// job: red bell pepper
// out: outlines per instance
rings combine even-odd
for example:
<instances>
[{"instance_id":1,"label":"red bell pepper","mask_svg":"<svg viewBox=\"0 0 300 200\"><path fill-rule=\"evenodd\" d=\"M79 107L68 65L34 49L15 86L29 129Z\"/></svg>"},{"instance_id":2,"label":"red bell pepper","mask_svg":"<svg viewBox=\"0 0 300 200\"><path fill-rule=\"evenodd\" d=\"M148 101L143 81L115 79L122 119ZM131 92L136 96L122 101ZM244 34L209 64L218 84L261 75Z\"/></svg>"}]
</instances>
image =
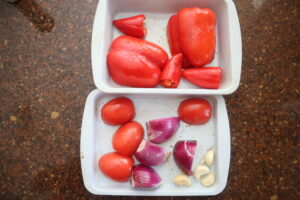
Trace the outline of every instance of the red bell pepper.
<instances>
[{"instance_id":1,"label":"red bell pepper","mask_svg":"<svg viewBox=\"0 0 300 200\"><path fill-rule=\"evenodd\" d=\"M107 57L108 65L108 69L111 76L114 81L118 84L126 86L135 87L155 87L158 83L160 79L161 72L158 66L153 63L148 59L142 55L125 49L114 49L109 52Z\"/></svg>"},{"instance_id":2,"label":"red bell pepper","mask_svg":"<svg viewBox=\"0 0 300 200\"><path fill-rule=\"evenodd\" d=\"M175 55L182 52L181 51L179 44L179 40L178 25L177 15L172 15L169 20L168 22L167 31L168 40L170 49L172 55Z\"/></svg>"},{"instance_id":3,"label":"red bell pepper","mask_svg":"<svg viewBox=\"0 0 300 200\"><path fill-rule=\"evenodd\" d=\"M179 53L182 53L179 42L180 38L178 31L178 19L177 15L172 15L169 20L168 22L167 31L168 41L170 49L172 55L175 55ZM185 58L183 58L183 63L182 67L184 68L188 68L191 67L191 66Z\"/></svg>"},{"instance_id":4,"label":"red bell pepper","mask_svg":"<svg viewBox=\"0 0 300 200\"><path fill-rule=\"evenodd\" d=\"M155 64L161 69L165 66L169 59L167 54L162 48L155 44L145 40L139 39L134 37L126 36L123 35L118 37L113 41L111 45L111 49L122 49L140 54L146 57L147 58Z\"/></svg>"},{"instance_id":5,"label":"red bell pepper","mask_svg":"<svg viewBox=\"0 0 300 200\"><path fill-rule=\"evenodd\" d=\"M168 56L166 52L160 47L153 43L140 39L134 37L126 36L120 36L113 41L111 45L111 49L107 56L108 69L113 81L121 85L133 87L154 87L159 83L161 74L161 69L165 66L168 61Z\"/></svg>"},{"instance_id":6,"label":"red bell pepper","mask_svg":"<svg viewBox=\"0 0 300 200\"><path fill-rule=\"evenodd\" d=\"M178 20L179 45L184 56L192 66L197 67L201 67L209 63L213 60L214 56L216 41L215 32L216 20L216 16L214 12L210 9L203 9L196 7L192 8L184 8L180 10L177 16Z\"/></svg>"},{"instance_id":7,"label":"red bell pepper","mask_svg":"<svg viewBox=\"0 0 300 200\"><path fill-rule=\"evenodd\" d=\"M187 80L196 85L204 88L213 89L217 89L220 87L221 77L222 72L220 67L205 67L201 68L195 68L187 69L183 71L182 76Z\"/></svg>"},{"instance_id":8,"label":"red bell pepper","mask_svg":"<svg viewBox=\"0 0 300 200\"><path fill-rule=\"evenodd\" d=\"M160 83L163 86L167 88L177 88L179 84L181 75L181 71L182 65L183 57L181 53L180 53L178 54L177 54L172 57L164 68L161 76Z\"/></svg>"},{"instance_id":9,"label":"red bell pepper","mask_svg":"<svg viewBox=\"0 0 300 200\"><path fill-rule=\"evenodd\" d=\"M146 36L147 30L144 26L144 22L145 16L143 15L139 15L131 17L115 20L114 19L113 23L119 30L125 34L130 36L142 38Z\"/></svg>"}]
</instances>

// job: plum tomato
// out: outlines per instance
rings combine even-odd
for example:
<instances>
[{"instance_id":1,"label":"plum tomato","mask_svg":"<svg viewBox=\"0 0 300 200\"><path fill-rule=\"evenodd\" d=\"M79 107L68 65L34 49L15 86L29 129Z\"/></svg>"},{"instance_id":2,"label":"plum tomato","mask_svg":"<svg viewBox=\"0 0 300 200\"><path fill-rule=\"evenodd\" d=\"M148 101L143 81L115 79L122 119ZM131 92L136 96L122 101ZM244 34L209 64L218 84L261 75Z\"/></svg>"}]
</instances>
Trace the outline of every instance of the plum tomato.
<instances>
[{"instance_id":1,"label":"plum tomato","mask_svg":"<svg viewBox=\"0 0 300 200\"><path fill-rule=\"evenodd\" d=\"M209 121L210 118L212 114L212 108L210 104L207 100L199 98L191 98L185 100L181 102L178 108L178 114L181 120L189 124L195 125L199 125L204 124Z\"/></svg>"},{"instance_id":2,"label":"plum tomato","mask_svg":"<svg viewBox=\"0 0 300 200\"><path fill-rule=\"evenodd\" d=\"M144 131L142 126L138 123L134 121L125 124L118 128L113 137L112 144L113 144L113 148L119 153L126 156L130 156L134 154L136 151L144 136Z\"/></svg>"},{"instance_id":3,"label":"plum tomato","mask_svg":"<svg viewBox=\"0 0 300 200\"><path fill-rule=\"evenodd\" d=\"M126 97L119 97L111 100L104 105L101 110L101 115L102 119L106 124L113 125L120 125L130 121L135 117L135 110L133 102L128 98Z\"/></svg>"},{"instance_id":4,"label":"plum tomato","mask_svg":"<svg viewBox=\"0 0 300 200\"><path fill-rule=\"evenodd\" d=\"M125 156L115 152L111 152L104 155L99 159L99 169L108 177L116 181L121 182L125 182L129 179L134 162L134 160L130 157Z\"/></svg>"}]
</instances>

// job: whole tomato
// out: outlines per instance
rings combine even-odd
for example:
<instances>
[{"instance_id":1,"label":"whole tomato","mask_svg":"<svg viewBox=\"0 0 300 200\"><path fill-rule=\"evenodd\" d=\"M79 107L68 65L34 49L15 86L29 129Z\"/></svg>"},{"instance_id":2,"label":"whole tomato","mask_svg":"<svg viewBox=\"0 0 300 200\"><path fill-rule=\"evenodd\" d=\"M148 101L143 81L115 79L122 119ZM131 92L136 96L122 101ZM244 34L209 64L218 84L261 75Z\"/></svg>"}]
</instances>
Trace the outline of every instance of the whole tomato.
<instances>
[{"instance_id":1,"label":"whole tomato","mask_svg":"<svg viewBox=\"0 0 300 200\"><path fill-rule=\"evenodd\" d=\"M130 121L135 117L135 110L133 102L128 98L124 97L120 97L113 99L108 102L102 107L101 112L101 116L103 120L106 124L113 125L120 125Z\"/></svg>"},{"instance_id":2,"label":"whole tomato","mask_svg":"<svg viewBox=\"0 0 300 200\"><path fill-rule=\"evenodd\" d=\"M143 127L138 123L133 121L125 124L120 127L119 128L114 135L112 140L113 148L119 153L126 156L130 156L134 154L136 151L144 136L144 132Z\"/></svg>"},{"instance_id":3,"label":"whole tomato","mask_svg":"<svg viewBox=\"0 0 300 200\"><path fill-rule=\"evenodd\" d=\"M107 176L112 179L116 181L122 182L126 182L129 179L134 162L134 160L130 157L125 156L115 152L111 152L104 155L99 159L99 169Z\"/></svg>"},{"instance_id":4,"label":"whole tomato","mask_svg":"<svg viewBox=\"0 0 300 200\"><path fill-rule=\"evenodd\" d=\"M181 120L189 124L196 125L200 125L205 123L208 122L212 114L212 108L209 102L206 100L199 98L191 98L185 100L180 103L178 110L178 114Z\"/></svg>"}]
</instances>

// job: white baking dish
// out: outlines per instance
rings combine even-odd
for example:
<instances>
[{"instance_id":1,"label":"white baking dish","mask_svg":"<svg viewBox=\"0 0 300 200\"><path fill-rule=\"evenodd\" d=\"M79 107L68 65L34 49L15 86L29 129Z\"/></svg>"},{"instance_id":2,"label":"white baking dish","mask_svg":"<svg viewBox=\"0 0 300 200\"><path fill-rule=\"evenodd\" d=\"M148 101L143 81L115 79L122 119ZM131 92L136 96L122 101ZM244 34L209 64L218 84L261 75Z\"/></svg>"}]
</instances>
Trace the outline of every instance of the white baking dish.
<instances>
[{"instance_id":1,"label":"white baking dish","mask_svg":"<svg viewBox=\"0 0 300 200\"><path fill-rule=\"evenodd\" d=\"M235 6L232 0L100 0L98 6L94 20L92 40L92 60L93 76L96 87L107 93L130 93L175 94L206 94L220 95L233 93L238 87L240 79L242 54L240 26ZM211 8L217 14L217 43L215 57L212 63L206 66L221 66L223 73L220 89L206 89L200 88L188 82L182 78L178 89L167 89L159 86L155 88L134 88L121 86L113 82L108 73L106 58L112 40L121 33L111 24L113 19L121 18L141 14L146 14L146 26L148 30L147 36L145 39L153 42L164 48L170 56L166 33L166 28L169 17L184 7L196 7Z\"/></svg>"},{"instance_id":2,"label":"white baking dish","mask_svg":"<svg viewBox=\"0 0 300 200\"><path fill-rule=\"evenodd\" d=\"M84 184L88 191L94 194L101 195L123 195L146 196L188 196L215 195L221 192L226 186L229 167L230 155L230 134L228 118L225 103L222 96L209 96L201 97L208 100L213 107L213 115L209 122L204 125L191 126L181 122L180 128L174 136L168 141L161 145L171 150L177 140L197 140L198 144L194 165L199 164L208 149L212 147L215 151L216 157L211 171L215 174L216 182L212 187L203 187L199 181L197 182L191 177L193 183L191 187L178 187L173 184L172 179L177 175L182 173L175 164L172 155L165 165L153 168L161 175L163 181L163 185L155 190L139 190L131 188L129 182L123 183L119 183L111 180L103 175L98 168L98 159L105 153L113 151L111 139L118 126L110 126L103 123L100 117L99 112L103 105L111 99L120 96L126 96L132 99L135 105L136 113L135 121L139 122L145 129L145 122L154 119L173 116L177 116L177 107L181 101L191 96L176 95L170 96L158 94L154 95L140 94L129 94L125 95L105 94L98 90L95 90L88 95L84 111L81 133L81 144L80 148L81 156L81 162ZM145 131L145 139L147 135Z\"/></svg>"}]
</instances>

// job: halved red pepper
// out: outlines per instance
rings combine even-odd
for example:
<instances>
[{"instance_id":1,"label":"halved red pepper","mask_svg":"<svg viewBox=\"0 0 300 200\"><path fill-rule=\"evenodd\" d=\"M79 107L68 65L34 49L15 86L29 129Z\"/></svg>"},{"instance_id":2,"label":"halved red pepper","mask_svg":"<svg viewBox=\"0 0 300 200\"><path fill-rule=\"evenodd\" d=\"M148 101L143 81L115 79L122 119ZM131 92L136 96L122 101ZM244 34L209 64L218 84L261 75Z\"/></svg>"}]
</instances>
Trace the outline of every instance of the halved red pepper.
<instances>
[{"instance_id":1,"label":"halved red pepper","mask_svg":"<svg viewBox=\"0 0 300 200\"><path fill-rule=\"evenodd\" d=\"M167 88L177 88L179 84L180 80L181 74L182 65L183 57L181 53L180 53L178 54L177 54L172 57L164 68L161 76L160 83L163 86Z\"/></svg>"},{"instance_id":2,"label":"halved red pepper","mask_svg":"<svg viewBox=\"0 0 300 200\"><path fill-rule=\"evenodd\" d=\"M161 72L158 66L153 63L148 59L142 55L137 53L121 49L112 49L109 53L107 57L108 65L108 69L111 76L113 80L117 83L121 85L133 87L155 87L159 83Z\"/></svg>"},{"instance_id":3,"label":"halved red pepper","mask_svg":"<svg viewBox=\"0 0 300 200\"><path fill-rule=\"evenodd\" d=\"M182 76L187 80L196 85L204 88L213 89L218 89L220 86L222 72L220 67L204 67L202 68L195 68L187 69L183 71Z\"/></svg>"},{"instance_id":4,"label":"halved red pepper","mask_svg":"<svg viewBox=\"0 0 300 200\"><path fill-rule=\"evenodd\" d=\"M180 41L179 39L180 48L184 56L192 66L197 67L201 67L209 63L213 60L214 56L216 41L215 31L216 21L216 16L214 12L210 9L204 9L196 7L191 8L184 8L179 11L178 16L178 30Z\"/></svg>"},{"instance_id":5,"label":"halved red pepper","mask_svg":"<svg viewBox=\"0 0 300 200\"><path fill-rule=\"evenodd\" d=\"M179 40L178 25L177 15L172 15L169 20L168 22L167 31L168 40L170 49L172 55L175 55L182 52L181 51L179 44Z\"/></svg>"},{"instance_id":6,"label":"halved red pepper","mask_svg":"<svg viewBox=\"0 0 300 200\"><path fill-rule=\"evenodd\" d=\"M133 87L155 87L159 83L161 75L161 69L165 66L168 61L168 55L162 48L155 44L144 40L129 36L123 36L118 37L112 42L110 51L107 56L108 70L113 81L121 85Z\"/></svg>"},{"instance_id":7,"label":"halved red pepper","mask_svg":"<svg viewBox=\"0 0 300 200\"><path fill-rule=\"evenodd\" d=\"M132 17L115 20L114 19L113 23L119 30L125 34L130 36L142 38L146 36L147 30L144 26L144 23L145 15L138 15L136 16L132 16Z\"/></svg>"},{"instance_id":8,"label":"halved red pepper","mask_svg":"<svg viewBox=\"0 0 300 200\"><path fill-rule=\"evenodd\" d=\"M146 57L159 67L161 70L166 65L169 59L167 54L162 48L155 44L151 42L137 38L123 35L118 37L113 41L111 45L111 49L122 49L140 54Z\"/></svg>"},{"instance_id":9,"label":"halved red pepper","mask_svg":"<svg viewBox=\"0 0 300 200\"><path fill-rule=\"evenodd\" d=\"M178 30L178 19L177 15L172 15L169 20L168 22L167 31L168 41L170 49L172 55L175 55L179 53L182 53L179 42L180 38ZM185 58L183 58L183 63L182 67L184 68L188 68L191 67L191 66Z\"/></svg>"}]
</instances>

